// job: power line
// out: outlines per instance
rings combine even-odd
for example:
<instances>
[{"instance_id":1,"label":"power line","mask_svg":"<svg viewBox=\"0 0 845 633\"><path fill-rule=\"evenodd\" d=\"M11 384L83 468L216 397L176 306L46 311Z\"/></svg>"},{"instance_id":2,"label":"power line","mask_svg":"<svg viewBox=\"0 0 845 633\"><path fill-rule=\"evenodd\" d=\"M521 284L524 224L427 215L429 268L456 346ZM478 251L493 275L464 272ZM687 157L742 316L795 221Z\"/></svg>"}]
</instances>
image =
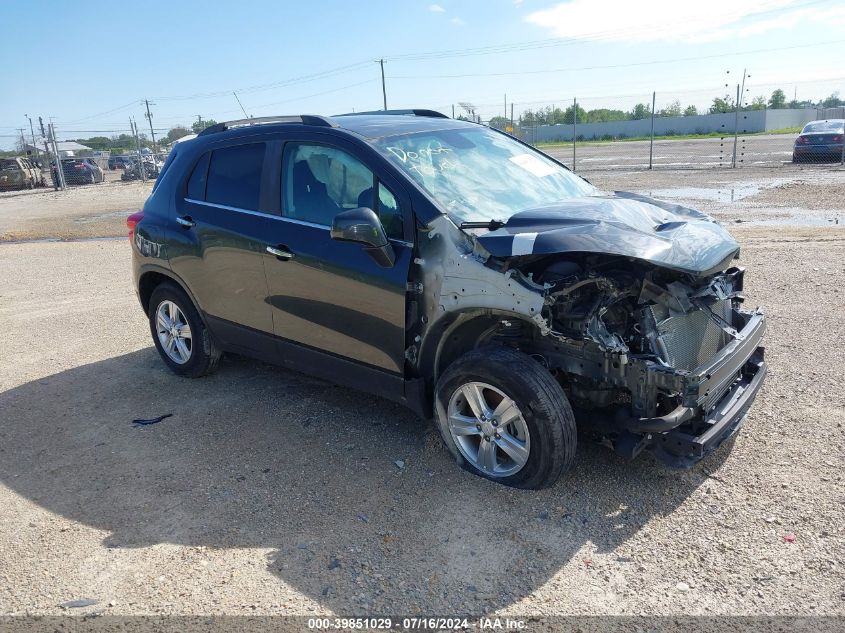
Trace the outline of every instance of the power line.
<instances>
[{"instance_id":1,"label":"power line","mask_svg":"<svg viewBox=\"0 0 845 633\"><path fill-rule=\"evenodd\" d=\"M439 79L477 77L488 77L539 74L549 73L582 71L621 68L695 61L779 51L805 48L844 43L845 39L798 45L722 53L710 55L647 61L622 64L617 64L571 67L549 69L513 71L490 73L474 73L427 75L389 75L389 79Z\"/></svg>"},{"instance_id":2,"label":"power line","mask_svg":"<svg viewBox=\"0 0 845 633\"><path fill-rule=\"evenodd\" d=\"M362 62L358 62L315 73L303 75L266 84L255 85L250 87L229 89L220 91L182 95L154 97L159 101L180 101L212 98L230 95L233 91L241 94L265 91L275 88L288 86L300 83L304 83L332 76L365 66L370 66L370 60Z\"/></svg>"}]
</instances>

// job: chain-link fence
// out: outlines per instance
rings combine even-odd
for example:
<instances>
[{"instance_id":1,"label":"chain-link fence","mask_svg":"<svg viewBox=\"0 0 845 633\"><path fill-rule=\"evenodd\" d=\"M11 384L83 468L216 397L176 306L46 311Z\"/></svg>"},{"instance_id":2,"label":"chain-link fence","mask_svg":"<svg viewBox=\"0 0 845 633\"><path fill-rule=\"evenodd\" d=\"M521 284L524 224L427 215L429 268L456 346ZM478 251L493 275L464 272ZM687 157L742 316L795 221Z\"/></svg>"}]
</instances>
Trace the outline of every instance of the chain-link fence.
<instances>
[{"instance_id":1,"label":"chain-link fence","mask_svg":"<svg viewBox=\"0 0 845 633\"><path fill-rule=\"evenodd\" d=\"M60 128L52 123L33 128L30 135L21 134L15 138L15 149L0 160L0 191L17 189L52 188L57 189L116 181L150 180L156 178L169 150L168 145L159 141L169 130L150 130L161 135L158 142L153 142L150 136L140 131L133 120L125 126L70 125Z\"/></svg>"},{"instance_id":2,"label":"chain-link fence","mask_svg":"<svg viewBox=\"0 0 845 633\"><path fill-rule=\"evenodd\" d=\"M789 165L845 165L844 129L845 105L832 85L829 101L837 104L830 108L819 103L782 101L783 91L774 90L768 102L761 96L741 102L739 109L729 95L713 98L710 107L692 105L712 98L713 90L692 91L664 97L655 92L599 97L562 99L556 102L504 104L503 116L488 117L487 124L500 128L546 152L578 172L618 170L777 167ZM39 118L28 131L21 129L15 138L15 152L6 152L1 159L0 190L91 185L105 182L155 179L173 143L191 130L185 123L170 118L167 127L148 128L149 122L140 127L132 118L124 124L93 123L84 120L59 124L47 123ZM460 103L465 118L481 120L472 104Z\"/></svg>"},{"instance_id":3,"label":"chain-link fence","mask_svg":"<svg viewBox=\"0 0 845 633\"><path fill-rule=\"evenodd\" d=\"M524 108L517 118L492 117L489 124L507 130L522 140L543 150L577 171L632 169L688 169L722 167L774 167L797 164L845 165L844 128L845 104L827 108L795 101L792 108L775 100L773 108L760 96L738 108L729 96L714 98L713 105L702 112L694 105L683 106L681 99L696 100L698 93L687 93L662 106L656 93L613 97L568 100L567 106L548 104ZM629 110L607 108L608 104L618 103L623 99L636 104ZM835 91L829 100L842 103Z\"/></svg>"}]
</instances>

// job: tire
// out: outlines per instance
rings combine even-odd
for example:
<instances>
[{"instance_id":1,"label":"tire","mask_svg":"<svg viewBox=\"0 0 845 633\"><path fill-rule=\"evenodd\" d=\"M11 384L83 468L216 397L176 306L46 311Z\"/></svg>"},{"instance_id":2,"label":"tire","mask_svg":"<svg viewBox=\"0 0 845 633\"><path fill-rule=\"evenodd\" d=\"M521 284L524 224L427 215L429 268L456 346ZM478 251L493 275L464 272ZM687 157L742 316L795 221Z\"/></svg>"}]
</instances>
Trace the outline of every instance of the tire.
<instances>
[{"instance_id":1,"label":"tire","mask_svg":"<svg viewBox=\"0 0 845 633\"><path fill-rule=\"evenodd\" d=\"M208 375L216 370L221 356L220 352L192 302L183 290L173 282L164 282L155 288L151 295L148 312L148 318L153 341L163 361L176 374L192 378ZM160 308L166 310L173 304L182 316L172 321L177 324L184 323L190 328L189 343L183 338L183 346L174 345L170 352L166 350L159 332L158 312ZM182 355L184 348L190 349L187 358L180 362L174 357ZM184 327L178 327L184 333Z\"/></svg>"},{"instance_id":2,"label":"tire","mask_svg":"<svg viewBox=\"0 0 845 633\"><path fill-rule=\"evenodd\" d=\"M435 390L435 420L443 441L460 466L473 473L506 486L528 489L541 489L552 485L574 462L577 444L576 424L571 407L561 387L544 367L527 355L506 347L488 347L471 351L450 365L438 380ZM472 414L469 399L464 397L465 387L471 393L479 386L488 411L508 406L504 399L509 398L516 407L518 417L514 417L513 408L508 418L518 420L512 424L504 423L507 412L501 413L501 421L487 415L479 432L478 418ZM493 469L480 467L482 448L493 451ZM513 470L523 459L527 449L527 460L517 470ZM475 461L471 453L476 443L478 447ZM527 437L521 438L520 428L527 430ZM510 457L512 453L520 455L519 459ZM523 441L514 444L514 437ZM501 446L509 446L507 453ZM514 452L515 444L520 449ZM471 430L474 422L476 431Z\"/></svg>"},{"instance_id":3,"label":"tire","mask_svg":"<svg viewBox=\"0 0 845 633\"><path fill-rule=\"evenodd\" d=\"M94 173L93 172L89 174L88 184L92 184L90 185L96 184L96 178Z\"/></svg>"}]
</instances>

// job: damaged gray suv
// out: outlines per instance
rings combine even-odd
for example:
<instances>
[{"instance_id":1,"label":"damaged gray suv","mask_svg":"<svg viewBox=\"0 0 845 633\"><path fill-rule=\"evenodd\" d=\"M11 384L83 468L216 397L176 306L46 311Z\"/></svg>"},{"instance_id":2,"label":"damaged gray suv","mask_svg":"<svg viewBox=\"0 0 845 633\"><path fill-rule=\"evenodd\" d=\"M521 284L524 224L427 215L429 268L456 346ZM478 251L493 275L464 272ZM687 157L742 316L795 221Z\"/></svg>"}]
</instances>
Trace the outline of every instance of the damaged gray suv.
<instances>
[{"instance_id":1,"label":"damaged gray suv","mask_svg":"<svg viewBox=\"0 0 845 633\"><path fill-rule=\"evenodd\" d=\"M447 448L462 468L505 485L536 489L553 484L575 459L578 426L630 459L646 449L671 466L689 467L739 430L767 372L761 342L766 323L760 309L743 309L743 269L734 266L740 247L718 223L703 213L634 194L602 192L548 156L496 130L422 109L335 116L276 117L219 123L173 149L142 211L128 218L137 291L161 359L177 374L196 378L213 371L224 352L252 356L404 403L425 419L433 418Z\"/></svg>"}]
</instances>

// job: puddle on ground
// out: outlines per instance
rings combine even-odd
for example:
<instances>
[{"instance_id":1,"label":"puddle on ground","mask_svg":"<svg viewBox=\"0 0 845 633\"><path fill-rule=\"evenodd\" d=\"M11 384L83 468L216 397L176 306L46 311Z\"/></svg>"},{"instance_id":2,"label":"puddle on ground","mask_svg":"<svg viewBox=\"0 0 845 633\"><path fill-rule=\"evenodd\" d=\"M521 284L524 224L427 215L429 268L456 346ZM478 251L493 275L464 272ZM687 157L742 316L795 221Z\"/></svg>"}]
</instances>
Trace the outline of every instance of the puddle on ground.
<instances>
[{"instance_id":1,"label":"puddle on ground","mask_svg":"<svg viewBox=\"0 0 845 633\"><path fill-rule=\"evenodd\" d=\"M732 203L753 196L760 192L763 187L758 185L749 184L728 188L722 188L718 189L698 187L686 187L649 190L646 195L658 199L681 199L704 200L725 203Z\"/></svg>"},{"instance_id":2,"label":"puddle on ground","mask_svg":"<svg viewBox=\"0 0 845 633\"><path fill-rule=\"evenodd\" d=\"M735 219L722 221L722 225L737 224L756 226L772 226L777 225L818 227L823 226L834 227L845 226L845 217L834 217L830 218L808 215L791 215L786 217L747 219Z\"/></svg>"}]
</instances>

